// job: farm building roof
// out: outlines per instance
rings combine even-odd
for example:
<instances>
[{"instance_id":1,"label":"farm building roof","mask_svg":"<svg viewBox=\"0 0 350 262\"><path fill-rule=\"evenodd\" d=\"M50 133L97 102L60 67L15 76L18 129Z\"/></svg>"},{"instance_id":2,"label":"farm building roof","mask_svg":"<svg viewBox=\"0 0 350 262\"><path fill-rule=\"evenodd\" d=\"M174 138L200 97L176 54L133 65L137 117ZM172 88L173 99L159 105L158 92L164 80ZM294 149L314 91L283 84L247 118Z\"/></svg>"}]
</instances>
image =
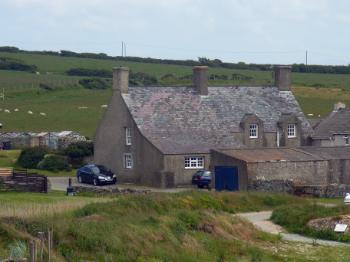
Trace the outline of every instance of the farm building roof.
<instances>
[{"instance_id":1,"label":"farm building roof","mask_svg":"<svg viewBox=\"0 0 350 262\"><path fill-rule=\"evenodd\" d=\"M348 108L345 108L334 111L327 117L320 122L315 129L315 134L314 132L313 138L318 139L327 139L333 135L336 134L349 134L350 136L350 109Z\"/></svg>"},{"instance_id":2,"label":"farm building roof","mask_svg":"<svg viewBox=\"0 0 350 262\"><path fill-rule=\"evenodd\" d=\"M293 94L288 91L279 91L277 87L209 87L209 92L207 96L201 96L192 87L130 87L128 94L122 95L140 131L147 138L159 149L166 154L201 153L209 153L211 148L230 148L245 147L242 143L236 140L232 134L241 131L240 122L246 114L254 114L262 120L265 132L275 132L277 128L276 124L283 114L293 114L299 118L304 137L312 134L312 129L301 110Z\"/></svg>"},{"instance_id":3,"label":"farm building roof","mask_svg":"<svg viewBox=\"0 0 350 262\"><path fill-rule=\"evenodd\" d=\"M278 162L278 161L282 162L286 161L287 162L310 161L324 160L323 158L317 155L312 154L303 150L294 148L266 148L262 149L245 149L213 150L215 151L234 158L248 162Z\"/></svg>"},{"instance_id":4,"label":"farm building roof","mask_svg":"<svg viewBox=\"0 0 350 262\"><path fill-rule=\"evenodd\" d=\"M262 162L291 162L312 161L316 161L338 159L350 159L350 147L310 147L290 148L273 148L251 149L228 149L212 150L214 151L249 163Z\"/></svg>"}]
</instances>

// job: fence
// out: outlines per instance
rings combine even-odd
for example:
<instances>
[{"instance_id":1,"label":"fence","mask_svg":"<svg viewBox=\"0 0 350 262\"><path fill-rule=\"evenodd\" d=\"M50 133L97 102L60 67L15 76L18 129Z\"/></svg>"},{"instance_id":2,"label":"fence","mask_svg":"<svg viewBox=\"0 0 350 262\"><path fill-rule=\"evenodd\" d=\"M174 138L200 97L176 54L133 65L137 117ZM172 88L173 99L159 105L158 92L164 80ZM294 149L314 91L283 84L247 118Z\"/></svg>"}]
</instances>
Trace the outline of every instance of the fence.
<instances>
[{"instance_id":1,"label":"fence","mask_svg":"<svg viewBox=\"0 0 350 262\"><path fill-rule=\"evenodd\" d=\"M0 189L8 191L34 192L44 193L48 193L48 180L46 176L28 172L27 170L14 169L11 176L0 176Z\"/></svg>"}]
</instances>

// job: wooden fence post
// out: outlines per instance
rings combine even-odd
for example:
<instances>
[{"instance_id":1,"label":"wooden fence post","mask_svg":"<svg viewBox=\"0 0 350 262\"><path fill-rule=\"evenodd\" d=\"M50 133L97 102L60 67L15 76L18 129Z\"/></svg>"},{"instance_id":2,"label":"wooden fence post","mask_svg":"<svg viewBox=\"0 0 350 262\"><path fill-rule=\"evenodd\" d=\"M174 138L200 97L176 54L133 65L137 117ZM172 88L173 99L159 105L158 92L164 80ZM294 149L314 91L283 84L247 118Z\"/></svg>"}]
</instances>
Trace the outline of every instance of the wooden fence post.
<instances>
[{"instance_id":1,"label":"wooden fence post","mask_svg":"<svg viewBox=\"0 0 350 262\"><path fill-rule=\"evenodd\" d=\"M51 262L51 258L52 242L52 232L49 228L48 231L48 262Z\"/></svg>"},{"instance_id":2,"label":"wooden fence post","mask_svg":"<svg viewBox=\"0 0 350 262\"><path fill-rule=\"evenodd\" d=\"M36 242L33 240L31 240L30 243L30 262L36 262Z\"/></svg>"}]
</instances>

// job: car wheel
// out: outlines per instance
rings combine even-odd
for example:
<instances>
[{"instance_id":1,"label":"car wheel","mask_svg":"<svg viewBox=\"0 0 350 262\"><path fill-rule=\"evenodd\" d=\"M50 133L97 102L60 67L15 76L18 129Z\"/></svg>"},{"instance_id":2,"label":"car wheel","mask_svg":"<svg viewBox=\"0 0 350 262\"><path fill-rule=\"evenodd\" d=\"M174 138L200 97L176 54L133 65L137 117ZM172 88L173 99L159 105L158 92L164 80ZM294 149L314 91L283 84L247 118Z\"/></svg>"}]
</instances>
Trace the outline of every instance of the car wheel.
<instances>
[{"instance_id":1,"label":"car wheel","mask_svg":"<svg viewBox=\"0 0 350 262\"><path fill-rule=\"evenodd\" d=\"M93 184L94 186L98 186L99 184L97 179L95 177L93 180Z\"/></svg>"},{"instance_id":2,"label":"car wheel","mask_svg":"<svg viewBox=\"0 0 350 262\"><path fill-rule=\"evenodd\" d=\"M203 187L203 185L199 184L198 183L198 188L202 189Z\"/></svg>"},{"instance_id":3,"label":"car wheel","mask_svg":"<svg viewBox=\"0 0 350 262\"><path fill-rule=\"evenodd\" d=\"M117 179L115 177L113 180L113 181L114 186L117 182Z\"/></svg>"},{"instance_id":4,"label":"car wheel","mask_svg":"<svg viewBox=\"0 0 350 262\"><path fill-rule=\"evenodd\" d=\"M82 177L80 176L78 176L78 182L81 183L82 183Z\"/></svg>"}]
</instances>

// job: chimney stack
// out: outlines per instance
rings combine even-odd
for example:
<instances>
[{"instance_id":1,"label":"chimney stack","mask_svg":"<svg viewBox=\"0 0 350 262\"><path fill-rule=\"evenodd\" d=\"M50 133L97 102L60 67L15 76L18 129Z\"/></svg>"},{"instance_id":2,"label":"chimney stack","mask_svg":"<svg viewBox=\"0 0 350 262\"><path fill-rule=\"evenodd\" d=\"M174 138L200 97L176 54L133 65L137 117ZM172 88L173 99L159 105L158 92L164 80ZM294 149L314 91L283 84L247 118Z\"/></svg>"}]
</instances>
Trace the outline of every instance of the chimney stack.
<instances>
[{"instance_id":1,"label":"chimney stack","mask_svg":"<svg viewBox=\"0 0 350 262\"><path fill-rule=\"evenodd\" d=\"M113 90L117 90L121 92L122 94L126 94L128 93L129 81L129 68L125 67L115 67L117 68L113 68Z\"/></svg>"},{"instance_id":2,"label":"chimney stack","mask_svg":"<svg viewBox=\"0 0 350 262\"><path fill-rule=\"evenodd\" d=\"M291 74L292 68L291 66L283 65L278 65L274 67L275 85L276 86L278 87L280 91L290 91L291 89Z\"/></svg>"},{"instance_id":3,"label":"chimney stack","mask_svg":"<svg viewBox=\"0 0 350 262\"><path fill-rule=\"evenodd\" d=\"M208 78L207 74L208 68L207 66L196 66L194 67L193 68L193 84L195 88L199 94L204 96L208 95Z\"/></svg>"},{"instance_id":4,"label":"chimney stack","mask_svg":"<svg viewBox=\"0 0 350 262\"><path fill-rule=\"evenodd\" d=\"M341 102L337 102L339 103L335 103L334 106L334 110L332 111L336 112L346 108L346 104Z\"/></svg>"}]
</instances>

